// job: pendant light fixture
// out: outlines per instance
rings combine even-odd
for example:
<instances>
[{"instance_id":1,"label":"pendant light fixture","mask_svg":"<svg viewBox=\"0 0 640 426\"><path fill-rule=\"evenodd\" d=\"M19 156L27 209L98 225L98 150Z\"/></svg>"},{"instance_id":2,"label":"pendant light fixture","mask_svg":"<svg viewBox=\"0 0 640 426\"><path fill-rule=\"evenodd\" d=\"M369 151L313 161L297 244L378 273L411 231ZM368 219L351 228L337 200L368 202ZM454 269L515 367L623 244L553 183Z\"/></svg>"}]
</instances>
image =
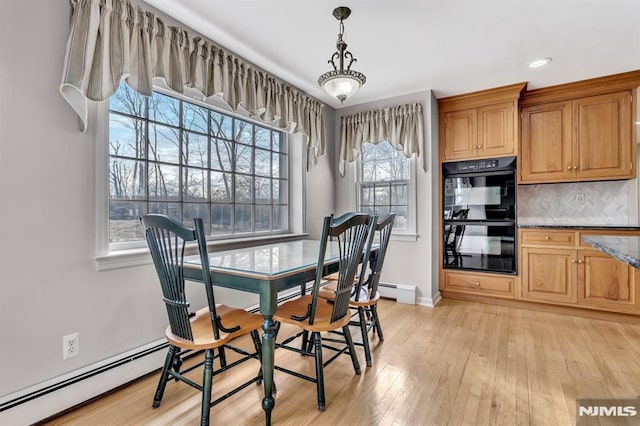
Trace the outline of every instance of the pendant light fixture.
<instances>
[{"instance_id":1,"label":"pendant light fixture","mask_svg":"<svg viewBox=\"0 0 640 426\"><path fill-rule=\"evenodd\" d=\"M342 102L354 95L366 81L365 75L357 71L351 69L352 63L357 61L353 56L351 52L347 50L347 43L343 40L344 28L343 21L349 17L351 13L350 7L338 7L333 10L333 16L340 21L338 38L336 44L337 51L333 53L328 63L333 66L333 70L325 73L320 76L318 80L319 85L331 96L336 98Z\"/></svg>"}]
</instances>

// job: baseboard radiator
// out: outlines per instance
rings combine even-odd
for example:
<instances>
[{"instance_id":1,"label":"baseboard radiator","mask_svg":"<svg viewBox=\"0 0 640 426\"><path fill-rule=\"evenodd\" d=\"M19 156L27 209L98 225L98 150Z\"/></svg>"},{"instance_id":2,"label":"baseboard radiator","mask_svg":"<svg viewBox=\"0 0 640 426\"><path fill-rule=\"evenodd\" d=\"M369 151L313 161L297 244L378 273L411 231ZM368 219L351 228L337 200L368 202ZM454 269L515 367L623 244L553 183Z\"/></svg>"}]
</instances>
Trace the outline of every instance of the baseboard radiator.
<instances>
[{"instance_id":1,"label":"baseboard radiator","mask_svg":"<svg viewBox=\"0 0 640 426\"><path fill-rule=\"evenodd\" d=\"M378 290L381 297L386 298L393 299L400 303L416 305L416 286L403 284L379 283Z\"/></svg>"},{"instance_id":2,"label":"baseboard radiator","mask_svg":"<svg viewBox=\"0 0 640 426\"><path fill-rule=\"evenodd\" d=\"M38 384L0 398L0 425L27 425L36 423L76 406L126 384L144 375L160 369L164 361L168 345L165 339L159 340L80 369ZM401 303L415 304L415 286L380 283L379 290L381 297L394 299ZM279 303L299 296L300 290L294 290L279 297ZM247 309L252 312L258 312L258 306ZM152 394L148 404L151 407Z\"/></svg>"},{"instance_id":3,"label":"baseboard radiator","mask_svg":"<svg viewBox=\"0 0 640 426\"><path fill-rule=\"evenodd\" d=\"M166 354L167 345L165 338L133 350L38 384L0 398L0 425L29 425L47 418L84 402L136 379L161 367Z\"/></svg>"}]
</instances>

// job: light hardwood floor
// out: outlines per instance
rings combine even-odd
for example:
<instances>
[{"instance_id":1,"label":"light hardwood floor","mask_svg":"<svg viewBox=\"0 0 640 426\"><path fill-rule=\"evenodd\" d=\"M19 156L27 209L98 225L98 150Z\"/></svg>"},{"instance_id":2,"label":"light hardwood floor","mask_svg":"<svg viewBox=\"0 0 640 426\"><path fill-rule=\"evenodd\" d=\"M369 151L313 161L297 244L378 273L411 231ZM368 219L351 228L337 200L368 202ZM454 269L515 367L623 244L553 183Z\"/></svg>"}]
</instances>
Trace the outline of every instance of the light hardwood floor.
<instances>
[{"instance_id":1,"label":"light hardwood floor","mask_svg":"<svg viewBox=\"0 0 640 426\"><path fill-rule=\"evenodd\" d=\"M471 302L445 299L434 309L382 301L379 309L386 341L380 343L372 337L373 366L366 369L362 349L358 347L363 373L359 376L354 375L349 357L342 356L325 369L327 404L325 413L317 410L314 384L276 371L277 394L273 425L468 425L575 425L576 397L635 397L640 395L640 325ZM200 397L196 391L181 383L169 382L161 408L151 409L151 403L158 376L154 374L46 424L53 425L127 425L131 424L198 425ZM232 398L212 408L212 423L222 425L261 425L264 421L261 405L262 387L251 386ZM214 378L214 396L228 387L230 382L254 374L258 364L251 361L221 378ZM313 372L313 359L279 349L275 363ZM294 329L282 327L283 336Z\"/></svg>"}]
</instances>

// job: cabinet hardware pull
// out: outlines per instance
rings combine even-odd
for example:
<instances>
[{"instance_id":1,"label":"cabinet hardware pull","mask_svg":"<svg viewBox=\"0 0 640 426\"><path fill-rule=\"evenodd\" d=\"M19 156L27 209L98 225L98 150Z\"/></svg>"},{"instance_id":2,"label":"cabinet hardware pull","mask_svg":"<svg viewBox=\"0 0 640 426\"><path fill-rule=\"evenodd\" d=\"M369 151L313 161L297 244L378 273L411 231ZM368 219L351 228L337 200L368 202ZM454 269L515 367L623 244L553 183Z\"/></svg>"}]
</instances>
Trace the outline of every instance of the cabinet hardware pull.
<instances>
[{"instance_id":1,"label":"cabinet hardware pull","mask_svg":"<svg viewBox=\"0 0 640 426\"><path fill-rule=\"evenodd\" d=\"M551 237L549 236L545 236L545 240L551 240Z\"/></svg>"},{"instance_id":2,"label":"cabinet hardware pull","mask_svg":"<svg viewBox=\"0 0 640 426\"><path fill-rule=\"evenodd\" d=\"M477 287L479 287L480 283L479 285L479 281L478 283L477 281L473 284Z\"/></svg>"},{"instance_id":3,"label":"cabinet hardware pull","mask_svg":"<svg viewBox=\"0 0 640 426\"><path fill-rule=\"evenodd\" d=\"M478 145L477 148L479 148L477 149L482 148L483 145Z\"/></svg>"},{"instance_id":4,"label":"cabinet hardware pull","mask_svg":"<svg viewBox=\"0 0 640 426\"><path fill-rule=\"evenodd\" d=\"M571 263L577 263L577 262L574 258L573 260L572 258Z\"/></svg>"},{"instance_id":5,"label":"cabinet hardware pull","mask_svg":"<svg viewBox=\"0 0 640 426\"><path fill-rule=\"evenodd\" d=\"M568 170L570 170L568 171L572 170L572 166L568 166L567 169Z\"/></svg>"},{"instance_id":6,"label":"cabinet hardware pull","mask_svg":"<svg viewBox=\"0 0 640 426\"><path fill-rule=\"evenodd\" d=\"M583 260L579 260L577 261L579 264L583 264L585 262Z\"/></svg>"},{"instance_id":7,"label":"cabinet hardware pull","mask_svg":"<svg viewBox=\"0 0 640 426\"><path fill-rule=\"evenodd\" d=\"M577 166L573 166L573 170L577 170L579 168Z\"/></svg>"}]
</instances>

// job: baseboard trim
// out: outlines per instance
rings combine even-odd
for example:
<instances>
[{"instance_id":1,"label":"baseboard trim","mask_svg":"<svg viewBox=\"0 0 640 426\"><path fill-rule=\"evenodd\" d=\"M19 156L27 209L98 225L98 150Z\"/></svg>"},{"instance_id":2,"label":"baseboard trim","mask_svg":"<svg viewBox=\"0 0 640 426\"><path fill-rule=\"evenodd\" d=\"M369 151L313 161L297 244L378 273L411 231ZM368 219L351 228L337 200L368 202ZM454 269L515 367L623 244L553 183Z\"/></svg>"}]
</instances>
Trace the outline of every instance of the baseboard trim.
<instances>
[{"instance_id":1,"label":"baseboard trim","mask_svg":"<svg viewBox=\"0 0 640 426\"><path fill-rule=\"evenodd\" d=\"M437 292L432 298L421 297L417 299L417 304L423 306L431 307L432 308L436 306L442 299L441 293Z\"/></svg>"},{"instance_id":2,"label":"baseboard trim","mask_svg":"<svg viewBox=\"0 0 640 426\"><path fill-rule=\"evenodd\" d=\"M624 322L635 324L640 324L640 315L635 314L611 312L574 306L560 305L542 302L534 302L516 299L510 299L479 295L455 292L445 290L442 292L444 299L452 299L476 302L507 307L528 309L552 313L567 315L571 315L596 319L611 321Z\"/></svg>"}]
</instances>

